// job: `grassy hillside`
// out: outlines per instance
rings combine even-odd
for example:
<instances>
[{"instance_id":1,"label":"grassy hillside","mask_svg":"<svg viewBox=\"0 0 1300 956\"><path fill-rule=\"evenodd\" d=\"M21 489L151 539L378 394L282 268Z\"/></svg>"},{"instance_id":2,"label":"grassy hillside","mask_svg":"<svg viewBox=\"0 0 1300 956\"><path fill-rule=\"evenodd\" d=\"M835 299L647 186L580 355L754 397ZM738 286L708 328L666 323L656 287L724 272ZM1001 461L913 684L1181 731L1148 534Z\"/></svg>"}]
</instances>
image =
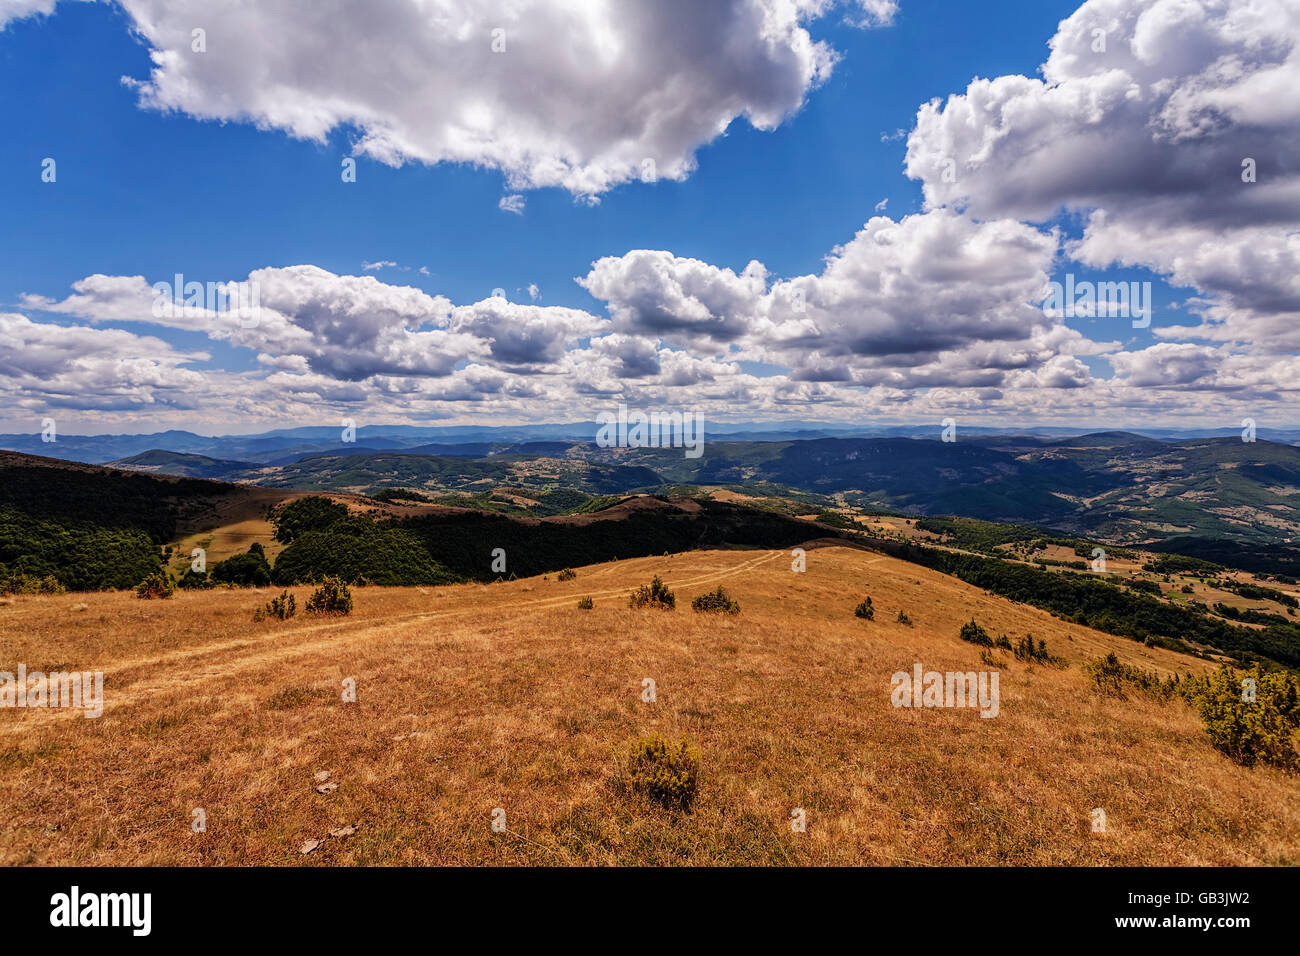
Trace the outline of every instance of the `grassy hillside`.
<instances>
[{"instance_id":1,"label":"grassy hillside","mask_svg":"<svg viewBox=\"0 0 1300 956\"><path fill-rule=\"evenodd\" d=\"M442 506L418 491L395 491L384 500L336 493L326 519L301 526L305 534L284 534L279 515L326 499L295 492L77 466L21 456L0 460L4 491L0 501L0 591L123 589L133 586L163 565L177 579L188 570L194 548L204 548L213 577L189 584L300 584L334 576L352 584L423 585L529 576L602 561L720 547L788 548L811 536L853 534L872 547L1108 633L1173 648L1300 667L1300 630L1292 577L1275 573L1219 578L1220 567L1200 560L1166 560L1109 546L1114 564L1102 575L1088 569L1095 540L1058 536L1032 527L934 517L892 526L861 525L852 514L797 499L754 498L720 489L699 498L591 497L574 491L566 501L577 513L538 519ZM485 462L445 459L438 463L480 466Z\"/></svg>"},{"instance_id":2,"label":"grassy hillside","mask_svg":"<svg viewBox=\"0 0 1300 956\"><path fill-rule=\"evenodd\" d=\"M1204 669L1206 662L1070 624L926 568L857 549L809 546L806 573L793 573L789 551L705 551L580 567L572 581L541 578L430 589L358 588L352 617L253 623L251 614L269 595L238 591L180 593L170 601L138 601L126 594L78 596L21 596L0 609L0 656L45 668L103 669L108 705L98 721L65 711L0 709L0 862L35 864L862 864L1293 865L1300 861L1300 789L1277 769L1242 767L1214 749L1185 703L1099 696L1083 666L1111 650L1131 664L1166 675ZM627 745L652 733L689 740L700 752L699 794L689 811L665 809L628 788ZM1002 706L993 720L966 709L899 709L890 704L891 675L919 664L938 670L999 670ZM974 616L994 634L1033 635L1069 663L1065 669L1023 662L1000 650L992 666L956 634ZM677 594L677 611L631 610L626 595L658 573ZM737 616L695 614L689 599L722 584L740 604ZM874 597L875 621L859 620L851 609L865 594ZM356 681L357 703L341 701L342 679ZM190 832L195 807L206 812L206 833ZM491 830L495 808L505 810L505 833ZM805 811L806 833L790 826L796 808ZM643 701L644 679L655 680L655 702ZM1096 809L1106 813L1105 833L1092 832ZM582 595L593 596L593 610L576 609Z\"/></svg>"}]
</instances>

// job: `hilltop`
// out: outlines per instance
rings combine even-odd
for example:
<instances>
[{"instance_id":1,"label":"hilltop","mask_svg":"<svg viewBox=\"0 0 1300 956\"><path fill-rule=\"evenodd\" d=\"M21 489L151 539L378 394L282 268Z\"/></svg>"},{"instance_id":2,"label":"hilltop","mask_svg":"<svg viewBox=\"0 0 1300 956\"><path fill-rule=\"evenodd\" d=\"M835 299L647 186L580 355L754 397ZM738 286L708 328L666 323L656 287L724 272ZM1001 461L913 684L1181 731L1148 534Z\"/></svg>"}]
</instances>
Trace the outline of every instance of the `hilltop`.
<instances>
[{"instance_id":1,"label":"hilltop","mask_svg":"<svg viewBox=\"0 0 1300 956\"><path fill-rule=\"evenodd\" d=\"M128 594L21 596L0 611L2 656L38 667L101 669L105 674L106 711L94 722L67 711L0 710L0 797L10 819L0 836L0 861L32 864L884 864L1279 865L1300 862L1300 789L1277 769L1241 767L1212 747L1193 711L1181 702L1101 697L1089 685L1083 665L1107 652L1162 676L1203 670L1207 662L1071 624L926 568L830 541L811 540L804 573L793 573L789 550L710 550L581 566L569 582L547 577L426 589L359 588L351 617L254 623L250 615L269 595L244 590L178 593L171 601L138 601ZM623 787L628 742L653 732L686 737L701 750L699 794L689 813L662 809ZM999 670L1002 703L995 720L961 709L899 709L890 705L891 675L919 664L939 671ZM990 665L956 634L972 616L995 633L1032 634L1069 667L1023 662L999 650ZM632 610L626 595L657 573L677 592L677 611ZM741 604L736 617L693 614L689 598L722 584ZM851 608L865 594L874 597L875 621L855 619ZM192 809L205 810L206 832L191 833ZM342 679L355 680L357 703L342 702ZM493 808L505 810L506 832L491 830ZM796 808L805 811L806 833L790 826ZM654 703L642 699L647 677L656 682ZM575 607L582 594L595 598L590 612Z\"/></svg>"},{"instance_id":2,"label":"hilltop","mask_svg":"<svg viewBox=\"0 0 1300 956\"><path fill-rule=\"evenodd\" d=\"M183 587L295 585L334 575L349 583L425 586L531 576L599 562L720 547L787 548L813 538L832 537L963 579L987 590L1115 635L1211 658L1221 656L1300 667L1300 586L1291 570L1292 551L1273 548L1264 568L1250 566L1261 554L1243 551L1247 560L1231 568L1194 556L1099 546L1096 540L1022 526L958 519L870 516L849 508L817 507L810 512L797 498L755 497L730 491L571 497L565 512L537 517L516 504L515 513L450 505L417 492L313 494L201 479L168 477L9 455L0 464L0 591L100 590L130 588L163 569ZM1094 565L1092 559L1110 549L1110 562Z\"/></svg>"}]
</instances>

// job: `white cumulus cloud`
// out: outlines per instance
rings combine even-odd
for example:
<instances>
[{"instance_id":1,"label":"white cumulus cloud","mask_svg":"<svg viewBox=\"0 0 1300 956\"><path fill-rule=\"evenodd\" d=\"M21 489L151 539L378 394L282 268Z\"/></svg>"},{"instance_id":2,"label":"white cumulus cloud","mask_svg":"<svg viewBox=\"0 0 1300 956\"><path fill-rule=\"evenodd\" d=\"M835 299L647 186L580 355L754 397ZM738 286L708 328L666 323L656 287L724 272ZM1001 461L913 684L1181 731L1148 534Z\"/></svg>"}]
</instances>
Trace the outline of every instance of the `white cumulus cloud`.
<instances>
[{"instance_id":1,"label":"white cumulus cloud","mask_svg":"<svg viewBox=\"0 0 1300 956\"><path fill-rule=\"evenodd\" d=\"M642 175L644 161L652 161L658 178L682 179L693 169L695 151L742 118L763 131L777 127L831 71L837 54L808 33L809 22L840 8L850 22L865 26L887 25L898 7L893 0L661 0L649 4L607 0L317 0L309 4L247 4L238 0L118 0L149 47L153 64L148 76L133 78L143 105L205 119L248 122L320 142L338 128L354 131L355 150L387 164L457 162L500 169L513 191L554 185L589 198ZM204 29L204 52L195 52L194 29Z\"/></svg>"}]
</instances>

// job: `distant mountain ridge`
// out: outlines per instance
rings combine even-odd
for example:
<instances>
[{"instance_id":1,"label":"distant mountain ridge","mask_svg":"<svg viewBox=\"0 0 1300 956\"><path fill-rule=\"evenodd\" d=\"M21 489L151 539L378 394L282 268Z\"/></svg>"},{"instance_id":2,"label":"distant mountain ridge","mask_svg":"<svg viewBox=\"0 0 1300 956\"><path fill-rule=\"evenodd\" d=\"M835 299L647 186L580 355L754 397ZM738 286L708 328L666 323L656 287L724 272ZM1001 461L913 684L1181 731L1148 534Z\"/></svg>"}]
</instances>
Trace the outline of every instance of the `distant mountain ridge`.
<instances>
[{"instance_id":1,"label":"distant mountain ridge","mask_svg":"<svg viewBox=\"0 0 1300 956\"><path fill-rule=\"evenodd\" d=\"M348 444L260 462L154 450L112 462L118 468L258 484L274 488L371 494L384 490L412 490L450 503L548 513L583 497L660 490L677 486L722 486L756 496L804 496L805 501L928 515L951 514L1091 535L1119 544L1163 541L1185 537L1292 546L1300 543L1300 447L1266 441L1243 442L1239 436L1170 441L1122 432L1097 432L1069 438L969 436L954 442L896 437L841 437L786 441L709 441L704 456L692 459L674 448L601 448L589 442L540 441L418 445L390 451Z\"/></svg>"},{"instance_id":2,"label":"distant mountain ridge","mask_svg":"<svg viewBox=\"0 0 1300 956\"><path fill-rule=\"evenodd\" d=\"M151 450L116 461L107 463L109 467L121 468L126 470L176 476L220 479L233 474L241 474L257 467L252 462L218 459L198 454L173 452L159 449Z\"/></svg>"},{"instance_id":3,"label":"distant mountain ridge","mask_svg":"<svg viewBox=\"0 0 1300 956\"><path fill-rule=\"evenodd\" d=\"M453 447L471 445L515 445L538 442L594 442L599 426L595 421L535 425L459 426L368 425L356 428L355 442L344 442L342 428L326 426L304 426L244 435L206 436L181 430L145 434L80 436L59 434L55 442L45 442L39 432L0 434L0 449L102 465L155 450L258 463L284 463L310 453L336 450L347 444L372 450L428 448L431 453L465 457ZM705 423L705 442L814 440L820 438L938 438L943 428L938 424L892 425L852 425L799 421L779 423ZM1145 428L1139 433L1093 432L1085 428L1025 426L990 427L958 425L958 439L1000 437L1049 441L1085 435L1132 434L1158 441L1214 437L1240 437L1240 428L1228 427L1196 430ZM1257 438L1285 444L1300 444L1300 426L1279 429L1259 428Z\"/></svg>"}]
</instances>

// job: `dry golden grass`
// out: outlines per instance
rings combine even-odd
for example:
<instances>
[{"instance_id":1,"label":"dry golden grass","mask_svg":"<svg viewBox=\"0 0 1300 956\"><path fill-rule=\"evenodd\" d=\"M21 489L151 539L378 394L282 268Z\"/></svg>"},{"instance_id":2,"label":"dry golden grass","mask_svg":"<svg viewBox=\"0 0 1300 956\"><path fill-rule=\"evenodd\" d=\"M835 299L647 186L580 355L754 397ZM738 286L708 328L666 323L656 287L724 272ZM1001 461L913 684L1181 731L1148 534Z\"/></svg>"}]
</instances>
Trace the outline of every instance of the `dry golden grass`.
<instances>
[{"instance_id":1,"label":"dry golden grass","mask_svg":"<svg viewBox=\"0 0 1300 956\"><path fill-rule=\"evenodd\" d=\"M285 546L273 539L274 529L270 522L263 517L224 525L212 531L198 533L184 537L175 545L173 557L167 569L177 577L191 565L191 555L194 548L204 548L207 563L211 565L235 555L247 552L252 544L261 543L268 560L272 561Z\"/></svg>"},{"instance_id":2,"label":"dry golden grass","mask_svg":"<svg viewBox=\"0 0 1300 956\"><path fill-rule=\"evenodd\" d=\"M94 721L68 711L0 709L0 861L12 864L1282 864L1300 860L1300 786L1274 769L1242 769L1214 751L1186 705L1100 699L1088 692L1079 664L1112 648L1133 663L1167 672L1203 667L1199 661L1070 625L917 566L838 545L810 546L805 574L792 573L787 552L712 551L578 568L578 577L427 589L358 588L352 617L252 623L252 610L278 591L181 592L169 601L138 601L126 593L20 598L0 609L0 668L104 670L106 712ZM1025 666L1002 654L1000 716L982 720L974 710L898 710L889 705L890 675L918 662L935 671L987 669L956 631L972 614L994 634L1031 632L1072 663L1068 670ZM689 737L703 752L698 800L688 813L663 810L622 787L620 757L630 741L652 732ZM626 594L658 573L677 593L677 611L630 610ZM743 606L736 617L694 614L689 599L722 583ZM851 612L864 593L873 596L877 620L861 622ZM1092 808L1106 811L1107 833L1091 833ZM341 681L355 678L359 701L341 701ZM806 810L807 833L792 832L792 809ZM190 832L194 808L206 810L207 831ZM642 702L642 679L656 681L657 702ZM492 833L493 809L504 809L507 833ZM318 793L319 771L339 787ZM594 610L576 609L581 595L594 597ZM915 626L894 622L901 607Z\"/></svg>"}]
</instances>

